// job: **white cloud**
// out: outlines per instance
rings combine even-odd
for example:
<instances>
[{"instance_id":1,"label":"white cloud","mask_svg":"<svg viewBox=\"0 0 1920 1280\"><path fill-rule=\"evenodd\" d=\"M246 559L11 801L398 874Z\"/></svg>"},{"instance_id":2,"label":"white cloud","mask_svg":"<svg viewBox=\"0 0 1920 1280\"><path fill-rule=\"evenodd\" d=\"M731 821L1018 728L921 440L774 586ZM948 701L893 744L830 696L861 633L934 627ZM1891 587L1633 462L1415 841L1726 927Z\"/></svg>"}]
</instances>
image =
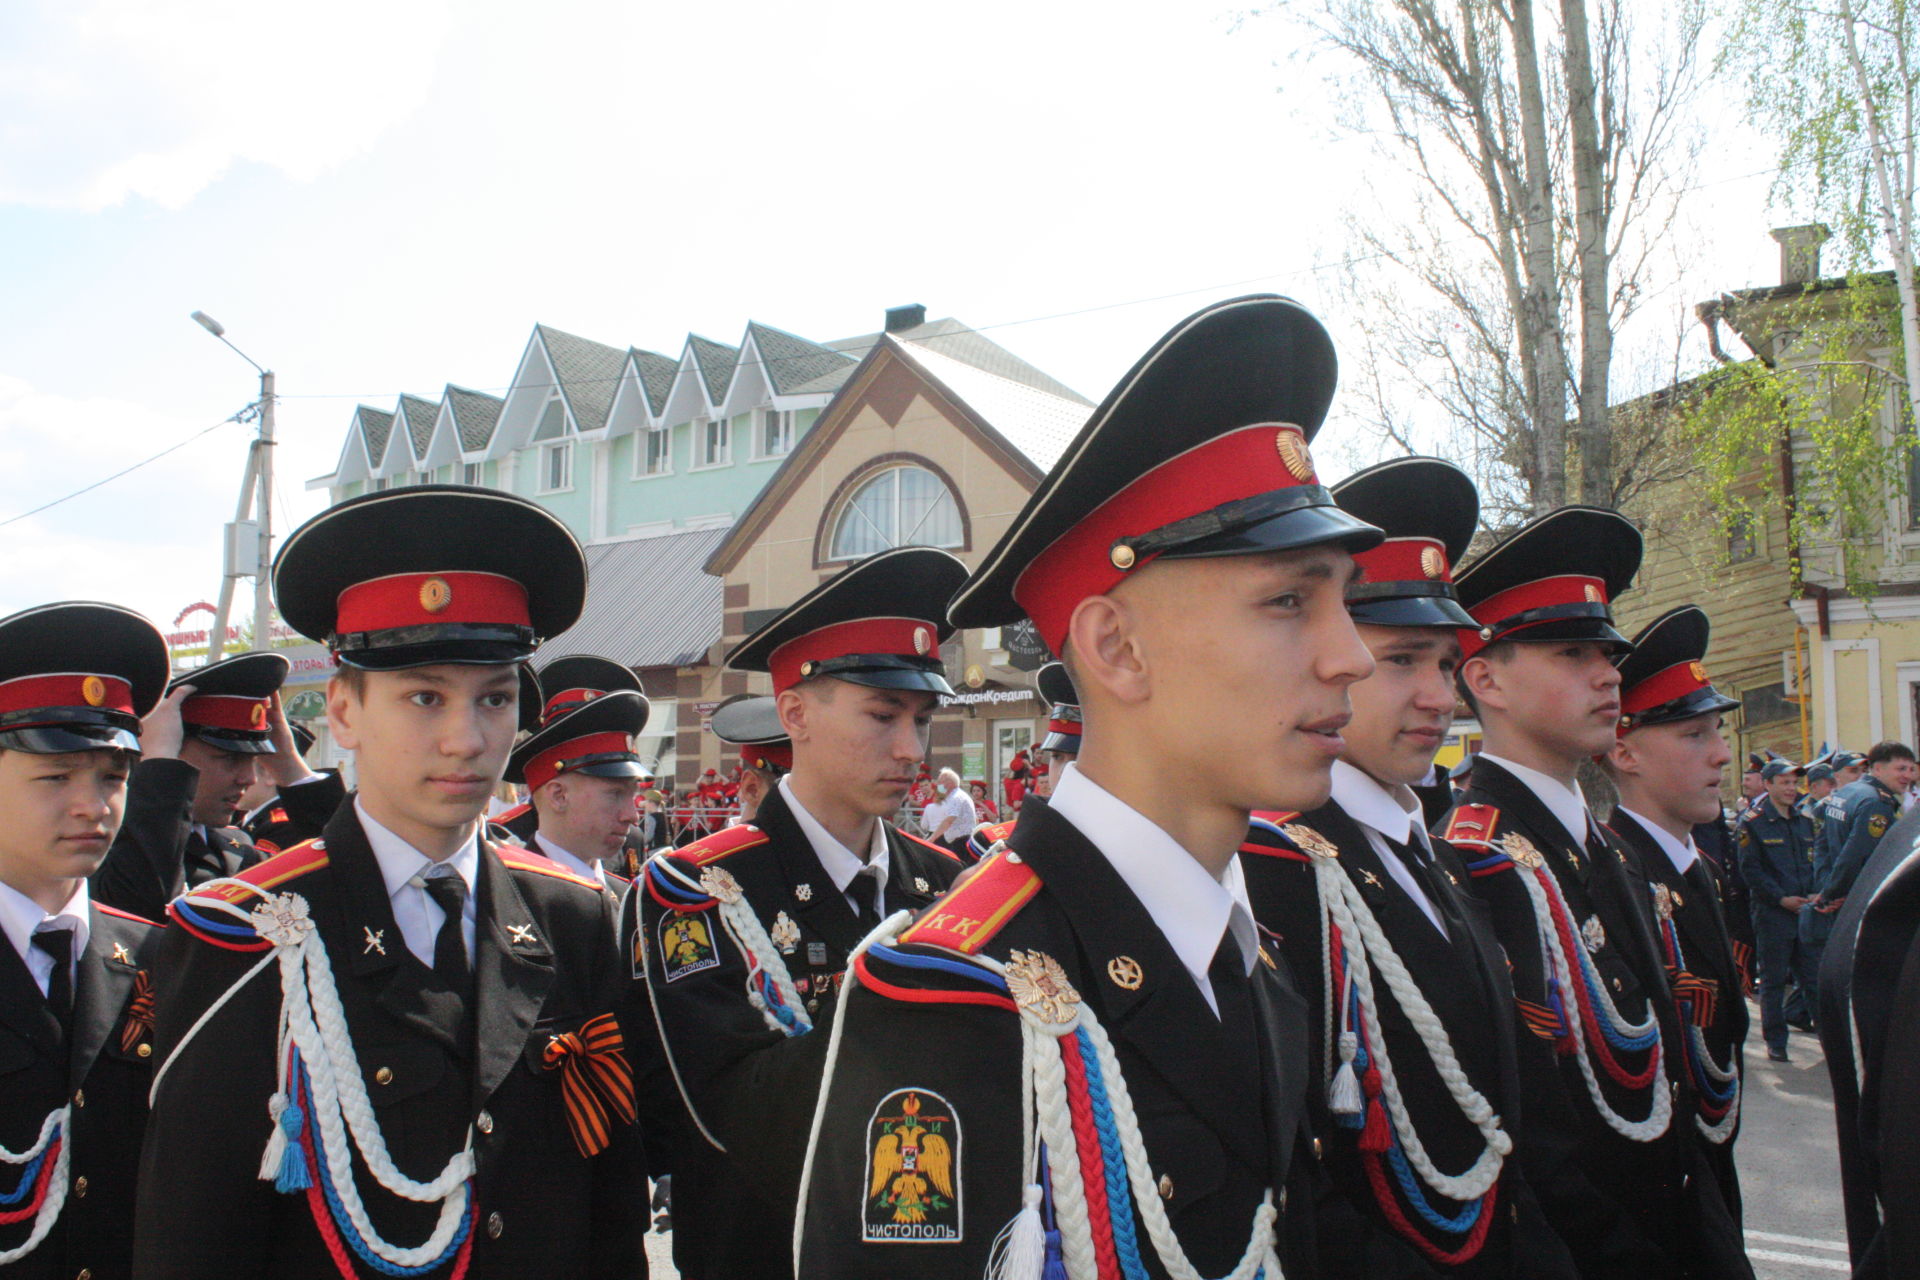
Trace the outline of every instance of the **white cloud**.
<instances>
[{"instance_id":1,"label":"white cloud","mask_svg":"<svg viewBox=\"0 0 1920 1280\"><path fill-rule=\"evenodd\" d=\"M412 113L424 101L449 24L449 0L334 0L324 5L265 5L248 0L25 0L8 16L0 63L0 202L98 211L137 196L171 208L184 205L237 162L255 162L309 181L369 148L383 131Z\"/></svg>"}]
</instances>

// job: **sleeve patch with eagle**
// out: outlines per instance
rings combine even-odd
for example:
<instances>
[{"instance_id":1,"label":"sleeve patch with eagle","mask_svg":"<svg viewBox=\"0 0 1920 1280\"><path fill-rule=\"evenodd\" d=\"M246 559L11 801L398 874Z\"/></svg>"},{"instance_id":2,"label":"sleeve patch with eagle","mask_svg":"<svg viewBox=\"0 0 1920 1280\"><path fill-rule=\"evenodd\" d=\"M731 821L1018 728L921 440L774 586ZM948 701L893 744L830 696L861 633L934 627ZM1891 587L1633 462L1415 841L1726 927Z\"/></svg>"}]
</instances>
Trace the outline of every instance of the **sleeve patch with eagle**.
<instances>
[{"instance_id":1,"label":"sleeve patch with eagle","mask_svg":"<svg viewBox=\"0 0 1920 1280\"><path fill-rule=\"evenodd\" d=\"M868 1153L862 1223L865 1242L950 1243L962 1240L961 1188L958 1176L961 1137L958 1113L944 1097L927 1089L907 1088L891 1091L876 1107L869 1122L866 1144Z\"/></svg>"},{"instance_id":2,"label":"sleeve patch with eagle","mask_svg":"<svg viewBox=\"0 0 1920 1280\"><path fill-rule=\"evenodd\" d=\"M711 935L709 922L702 915L669 913L660 918L658 925L663 980L669 983L697 972L717 967L719 962Z\"/></svg>"}]
</instances>

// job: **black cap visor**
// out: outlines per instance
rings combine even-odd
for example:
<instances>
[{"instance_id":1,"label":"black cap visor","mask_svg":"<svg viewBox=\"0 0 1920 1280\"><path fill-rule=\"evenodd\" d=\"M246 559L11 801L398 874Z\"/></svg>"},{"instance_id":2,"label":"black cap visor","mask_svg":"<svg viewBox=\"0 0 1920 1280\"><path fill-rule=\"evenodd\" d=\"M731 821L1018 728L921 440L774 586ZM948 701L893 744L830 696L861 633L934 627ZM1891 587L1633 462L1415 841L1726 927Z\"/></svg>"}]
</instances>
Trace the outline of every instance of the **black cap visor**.
<instances>
[{"instance_id":1,"label":"black cap visor","mask_svg":"<svg viewBox=\"0 0 1920 1280\"><path fill-rule=\"evenodd\" d=\"M1476 629L1479 625L1454 598L1450 587L1443 583L1362 583L1348 589L1347 601L1354 622L1386 627Z\"/></svg>"},{"instance_id":2,"label":"black cap visor","mask_svg":"<svg viewBox=\"0 0 1920 1280\"><path fill-rule=\"evenodd\" d=\"M441 664L482 665L504 665L521 662L533 654L538 641L530 628L458 624L438 624L420 627L361 633L334 637L331 643L339 663L367 670L386 671Z\"/></svg>"},{"instance_id":3,"label":"black cap visor","mask_svg":"<svg viewBox=\"0 0 1920 1280\"><path fill-rule=\"evenodd\" d=\"M893 659L898 665L858 665L842 667L836 664L855 660L849 658L818 664L810 679L827 677L858 685L886 690L921 691L952 697L955 692L940 669L906 664L906 659ZM863 663L875 660L885 655L868 655L858 659Z\"/></svg>"},{"instance_id":4,"label":"black cap visor","mask_svg":"<svg viewBox=\"0 0 1920 1280\"><path fill-rule=\"evenodd\" d=\"M94 723L70 723L66 724L47 724L0 729L0 749L21 751L29 754L54 755L99 750L122 750L137 754L141 751L135 732L122 726Z\"/></svg>"},{"instance_id":5,"label":"black cap visor","mask_svg":"<svg viewBox=\"0 0 1920 1280\"><path fill-rule=\"evenodd\" d=\"M1181 520L1140 536L1122 540L1142 559L1150 555L1179 559L1224 557L1333 545L1352 553L1380 545L1385 533L1337 507L1322 486L1309 485L1262 494Z\"/></svg>"},{"instance_id":6,"label":"black cap visor","mask_svg":"<svg viewBox=\"0 0 1920 1280\"><path fill-rule=\"evenodd\" d=\"M1081 745L1081 736L1077 734L1068 734L1057 732L1049 732L1039 745L1039 750L1049 752L1078 755Z\"/></svg>"},{"instance_id":7,"label":"black cap visor","mask_svg":"<svg viewBox=\"0 0 1920 1280\"><path fill-rule=\"evenodd\" d=\"M584 775L609 778L649 778L654 775L639 761L638 757L630 754L612 754L604 756L592 756L577 764L569 764L558 776Z\"/></svg>"},{"instance_id":8,"label":"black cap visor","mask_svg":"<svg viewBox=\"0 0 1920 1280\"><path fill-rule=\"evenodd\" d=\"M189 725L184 728L187 735L219 750L237 754L276 754L277 750L268 734L243 734L232 731Z\"/></svg>"},{"instance_id":9,"label":"black cap visor","mask_svg":"<svg viewBox=\"0 0 1920 1280\"><path fill-rule=\"evenodd\" d=\"M1596 642L1607 644L1614 655L1619 656L1632 652L1634 645L1612 627L1609 617L1603 616L1594 617L1579 616L1542 619L1498 632L1489 643L1511 641L1519 643ZM1591 607L1604 610L1604 605Z\"/></svg>"},{"instance_id":10,"label":"black cap visor","mask_svg":"<svg viewBox=\"0 0 1920 1280\"><path fill-rule=\"evenodd\" d=\"M1677 722L1711 714L1723 714L1735 710L1741 705L1738 700L1727 697L1709 686L1694 691L1670 702L1633 715L1630 728L1637 728Z\"/></svg>"}]
</instances>

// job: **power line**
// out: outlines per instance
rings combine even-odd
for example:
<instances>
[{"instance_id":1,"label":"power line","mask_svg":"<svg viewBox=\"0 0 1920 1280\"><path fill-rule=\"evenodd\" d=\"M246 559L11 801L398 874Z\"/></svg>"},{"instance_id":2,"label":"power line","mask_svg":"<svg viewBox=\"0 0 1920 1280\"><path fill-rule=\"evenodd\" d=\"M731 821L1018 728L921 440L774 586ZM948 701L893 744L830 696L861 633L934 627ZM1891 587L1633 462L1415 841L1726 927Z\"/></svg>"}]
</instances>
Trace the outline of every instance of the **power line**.
<instances>
[{"instance_id":1,"label":"power line","mask_svg":"<svg viewBox=\"0 0 1920 1280\"><path fill-rule=\"evenodd\" d=\"M101 479L34 508L0 521L1 528L38 514L92 491L148 465L225 426L243 421L249 411L243 411L205 428L146 458Z\"/></svg>"}]
</instances>

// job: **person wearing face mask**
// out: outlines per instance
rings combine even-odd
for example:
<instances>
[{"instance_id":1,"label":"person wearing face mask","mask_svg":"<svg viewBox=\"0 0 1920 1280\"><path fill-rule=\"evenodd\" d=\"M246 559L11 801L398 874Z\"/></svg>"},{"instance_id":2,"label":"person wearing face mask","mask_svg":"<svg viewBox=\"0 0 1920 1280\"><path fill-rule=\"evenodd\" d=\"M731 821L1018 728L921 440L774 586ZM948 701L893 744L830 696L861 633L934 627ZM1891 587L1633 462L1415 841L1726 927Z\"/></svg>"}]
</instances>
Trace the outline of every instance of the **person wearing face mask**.
<instances>
[{"instance_id":1,"label":"person wearing face mask","mask_svg":"<svg viewBox=\"0 0 1920 1280\"><path fill-rule=\"evenodd\" d=\"M936 778L936 800L927 808L922 820L930 838L963 860L967 858L967 839L977 824L973 799L962 785L957 772L949 768L942 768Z\"/></svg>"},{"instance_id":2,"label":"person wearing face mask","mask_svg":"<svg viewBox=\"0 0 1920 1280\"><path fill-rule=\"evenodd\" d=\"M1708 615L1691 604L1664 613L1633 638L1634 650L1619 661L1621 712L1616 742L1599 760L1618 790L1619 802L1607 826L1636 858L1654 909L1656 934L1682 1024L1676 1050L1695 1086L1693 1116L1681 1126L1698 1143L1737 1226L1741 1218L1741 1191L1733 1153L1740 1122L1743 1049L1748 1030L1748 1014L1727 920L1728 896L1718 869L1693 845L1692 829L1718 815L1723 772L1733 756L1722 731L1724 716L1740 705L1714 688L1704 665L1710 634Z\"/></svg>"},{"instance_id":3,"label":"person wearing face mask","mask_svg":"<svg viewBox=\"0 0 1920 1280\"><path fill-rule=\"evenodd\" d=\"M1388 533L1382 546L1355 554L1362 577L1347 588L1348 607L1375 664L1373 676L1351 687L1353 714L1327 803L1304 814L1256 812L1240 857L1255 918L1277 941L1309 996L1312 1150L1335 1190L1315 1203L1319 1277L1566 1277L1578 1272L1525 1182L1512 1000L1505 959L1454 851L1427 835L1414 785L1428 776L1453 716L1461 630L1473 624L1455 598L1450 567L1465 553L1478 521L1478 493L1463 471L1438 459L1405 457L1361 472L1331 489L1343 509ZM1392 1077L1397 1096L1386 1098L1375 1083Z\"/></svg>"}]
</instances>

